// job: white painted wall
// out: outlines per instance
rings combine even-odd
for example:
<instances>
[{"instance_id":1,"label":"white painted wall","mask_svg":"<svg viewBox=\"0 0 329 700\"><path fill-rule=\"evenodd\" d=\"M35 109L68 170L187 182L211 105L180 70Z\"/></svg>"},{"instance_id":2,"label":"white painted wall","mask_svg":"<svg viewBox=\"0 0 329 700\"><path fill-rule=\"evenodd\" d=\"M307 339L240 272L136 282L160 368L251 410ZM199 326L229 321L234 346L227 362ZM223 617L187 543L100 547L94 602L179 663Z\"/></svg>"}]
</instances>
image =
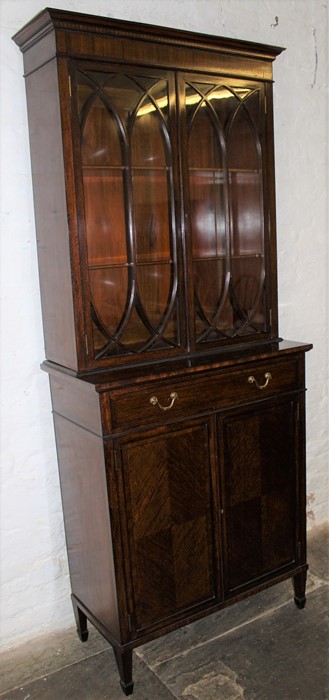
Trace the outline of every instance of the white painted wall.
<instances>
[{"instance_id":1,"label":"white painted wall","mask_svg":"<svg viewBox=\"0 0 329 700\"><path fill-rule=\"evenodd\" d=\"M22 56L10 37L45 6L44 0L0 0L1 44L1 472L1 650L44 633L71 626L73 622L69 594L69 585L49 393L47 376L38 369L44 357L40 308L25 96ZM307 356L308 373L308 465L309 525L328 520L328 214L326 207L328 160L328 47L327 0L59 0L52 0L50 6L274 44L288 48L274 63L279 276L280 332L287 339L314 342L314 351Z\"/></svg>"}]
</instances>

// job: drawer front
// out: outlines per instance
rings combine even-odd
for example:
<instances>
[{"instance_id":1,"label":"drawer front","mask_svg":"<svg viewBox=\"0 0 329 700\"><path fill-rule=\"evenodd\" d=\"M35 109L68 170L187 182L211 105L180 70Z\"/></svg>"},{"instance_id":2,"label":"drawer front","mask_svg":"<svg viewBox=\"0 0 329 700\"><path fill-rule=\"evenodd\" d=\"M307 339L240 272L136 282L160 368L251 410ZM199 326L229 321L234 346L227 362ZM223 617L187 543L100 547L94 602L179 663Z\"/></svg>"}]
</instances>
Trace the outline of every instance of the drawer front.
<instances>
[{"instance_id":1,"label":"drawer front","mask_svg":"<svg viewBox=\"0 0 329 700\"><path fill-rule=\"evenodd\" d=\"M148 383L126 390L111 392L109 396L112 429L117 430L137 426L158 424L222 409L242 403L255 401L282 392L298 389L298 363L296 358L284 361L266 361L237 369L222 370L208 373L202 376L192 375L184 379Z\"/></svg>"}]
</instances>

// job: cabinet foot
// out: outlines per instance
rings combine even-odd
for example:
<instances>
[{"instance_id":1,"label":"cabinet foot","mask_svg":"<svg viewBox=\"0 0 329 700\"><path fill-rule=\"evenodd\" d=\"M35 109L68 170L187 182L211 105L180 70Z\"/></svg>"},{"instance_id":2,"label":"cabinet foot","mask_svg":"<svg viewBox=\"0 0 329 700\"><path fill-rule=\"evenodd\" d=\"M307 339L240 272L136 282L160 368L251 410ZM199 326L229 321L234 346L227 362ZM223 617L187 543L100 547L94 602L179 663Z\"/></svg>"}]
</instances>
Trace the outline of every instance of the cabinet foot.
<instances>
[{"instance_id":1,"label":"cabinet foot","mask_svg":"<svg viewBox=\"0 0 329 700\"><path fill-rule=\"evenodd\" d=\"M305 571L300 574L296 575L293 579L294 595L294 601L296 605L299 609L303 609L305 607L306 599L305 593L307 572Z\"/></svg>"},{"instance_id":2,"label":"cabinet foot","mask_svg":"<svg viewBox=\"0 0 329 700\"><path fill-rule=\"evenodd\" d=\"M77 633L81 642L86 642L88 638L87 619L86 615L83 612L78 606L74 598L72 596L72 602L77 629Z\"/></svg>"},{"instance_id":3,"label":"cabinet foot","mask_svg":"<svg viewBox=\"0 0 329 700\"><path fill-rule=\"evenodd\" d=\"M134 685L132 679L132 650L126 651L121 652L119 648L114 648L114 652L118 669L120 676L120 684L123 691L126 696L133 694L133 689Z\"/></svg>"}]
</instances>

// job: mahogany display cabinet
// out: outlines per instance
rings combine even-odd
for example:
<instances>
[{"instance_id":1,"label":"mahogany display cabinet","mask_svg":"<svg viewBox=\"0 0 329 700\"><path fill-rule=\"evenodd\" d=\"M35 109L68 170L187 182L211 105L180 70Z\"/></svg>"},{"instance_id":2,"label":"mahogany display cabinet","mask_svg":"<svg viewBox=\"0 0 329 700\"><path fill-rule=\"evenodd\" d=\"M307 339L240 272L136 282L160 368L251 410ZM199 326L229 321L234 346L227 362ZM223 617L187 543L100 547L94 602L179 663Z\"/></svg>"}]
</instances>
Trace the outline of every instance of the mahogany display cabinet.
<instances>
[{"instance_id":1,"label":"mahogany display cabinet","mask_svg":"<svg viewBox=\"0 0 329 700\"><path fill-rule=\"evenodd\" d=\"M43 365L50 378L73 604L80 639L86 641L88 619L113 646L124 693L132 693L132 649L284 579L292 578L296 605L304 607L306 574L305 455L305 353L312 345L280 340L278 333L272 88L272 64L281 48L51 9L46 9L13 37L24 55L46 359Z\"/></svg>"}]
</instances>

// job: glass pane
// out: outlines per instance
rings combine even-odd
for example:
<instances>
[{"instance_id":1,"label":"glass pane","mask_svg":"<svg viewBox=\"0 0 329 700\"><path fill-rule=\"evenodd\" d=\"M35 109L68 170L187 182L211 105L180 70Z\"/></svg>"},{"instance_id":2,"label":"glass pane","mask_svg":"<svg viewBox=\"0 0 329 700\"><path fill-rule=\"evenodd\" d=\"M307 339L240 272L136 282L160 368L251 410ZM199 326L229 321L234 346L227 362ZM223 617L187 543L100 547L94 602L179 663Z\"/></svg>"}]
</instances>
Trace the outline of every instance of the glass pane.
<instances>
[{"instance_id":1,"label":"glass pane","mask_svg":"<svg viewBox=\"0 0 329 700\"><path fill-rule=\"evenodd\" d=\"M228 166L230 170L230 190L232 233L232 255L255 254L263 253L263 220L261 158L261 149L254 118L258 109L259 99L257 92L245 99L236 113L231 128L228 147ZM252 114L248 109L248 104L252 108Z\"/></svg>"},{"instance_id":2,"label":"glass pane","mask_svg":"<svg viewBox=\"0 0 329 700\"><path fill-rule=\"evenodd\" d=\"M136 82L141 88L142 93L146 92L150 90L154 84L158 82L158 79L154 77L145 76L139 75L134 76L134 78Z\"/></svg>"},{"instance_id":3,"label":"glass pane","mask_svg":"<svg viewBox=\"0 0 329 700\"><path fill-rule=\"evenodd\" d=\"M230 182L231 213L232 227L232 255L247 254L258 254L263 252L263 221L262 198L262 185L260 173L237 172L231 173Z\"/></svg>"},{"instance_id":4,"label":"glass pane","mask_svg":"<svg viewBox=\"0 0 329 700\"><path fill-rule=\"evenodd\" d=\"M115 335L125 310L128 288L128 268L123 266L121 267L90 270L89 275L92 298L96 313L101 324L108 333Z\"/></svg>"},{"instance_id":5,"label":"glass pane","mask_svg":"<svg viewBox=\"0 0 329 700\"><path fill-rule=\"evenodd\" d=\"M253 170L258 171L260 167L260 146L258 136L255 127L243 102L242 102L234 117L231 128L228 146L228 161L230 169L245 170Z\"/></svg>"},{"instance_id":6,"label":"glass pane","mask_svg":"<svg viewBox=\"0 0 329 700\"><path fill-rule=\"evenodd\" d=\"M217 87L208 95L208 99L216 113L218 119L222 127L224 132L226 132L231 119L240 102L235 95L225 86Z\"/></svg>"},{"instance_id":7,"label":"glass pane","mask_svg":"<svg viewBox=\"0 0 329 700\"><path fill-rule=\"evenodd\" d=\"M81 111L81 151L83 170L84 198L95 354L101 358L149 349L167 347L176 342L178 332L177 299L171 297L177 278L173 241L174 203L169 199L172 188L170 137L167 121L168 105L168 84L166 80L148 77L132 76L92 71L87 77L78 74Z\"/></svg>"},{"instance_id":8,"label":"glass pane","mask_svg":"<svg viewBox=\"0 0 329 700\"><path fill-rule=\"evenodd\" d=\"M129 119L133 113L143 93L135 81L126 75L116 74L108 80L104 86L104 92L111 102L115 111L123 124L127 129L127 124Z\"/></svg>"},{"instance_id":9,"label":"glass pane","mask_svg":"<svg viewBox=\"0 0 329 700\"><path fill-rule=\"evenodd\" d=\"M124 263L127 259L123 188L122 170L89 169L84 171L85 215L89 265L116 263Z\"/></svg>"},{"instance_id":10,"label":"glass pane","mask_svg":"<svg viewBox=\"0 0 329 700\"><path fill-rule=\"evenodd\" d=\"M189 160L191 223L193 252L195 258L212 256L225 255L226 243L225 237L226 233L226 220L224 195L223 149L221 143L219 133L214 126L212 117L207 106L203 103L196 115L192 124L189 142ZM199 149L202 141L203 147Z\"/></svg>"},{"instance_id":11,"label":"glass pane","mask_svg":"<svg viewBox=\"0 0 329 700\"><path fill-rule=\"evenodd\" d=\"M94 90L94 87L90 80L83 74L77 71L77 88L78 110L79 114Z\"/></svg>"},{"instance_id":12,"label":"glass pane","mask_svg":"<svg viewBox=\"0 0 329 700\"><path fill-rule=\"evenodd\" d=\"M250 91L249 95L245 96L243 100L244 107L245 107L258 135L261 130L261 107L260 100L261 94L259 90Z\"/></svg>"},{"instance_id":13,"label":"glass pane","mask_svg":"<svg viewBox=\"0 0 329 700\"><path fill-rule=\"evenodd\" d=\"M139 299L148 318L157 331L167 311L171 282L172 266L169 264L155 265L147 265L138 266L137 271L137 280Z\"/></svg>"},{"instance_id":14,"label":"glass pane","mask_svg":"<svg viewBox=\"0 0 329 700\"><path fill-rule=\"evenodd\" d=\"M195 170L190 172L190 197L193 251L194 258L213 256L220 255L225 255L225 215L223 185L223 173L218 171L203 171Z\"/></svg>"},{"instance_id":15,"label":"glass pane","mask_svg":"<svg viewBox=\"0 0 329 700\"><path fill-rule=\"evenodd\" d=\"M157 108L161 113L162 117L166 120L168 113L168 108L169 104L168 99L168 86L167 81L163 80L157 82L152 88L149 92L156 104Z\"/></svg>"},{"instance_id":16,"label":"glass pane","mask_svg":"<svg viewBox=\"0 0 329 700\"><path fill-rule=\"evenodd\" d=\"M225 260L202 260L194 263L194 277L196 293L206 315L210 318L215 314L223 294L225 281Z\"/></svg>"},{"instance_id":17,"label":"glass pane","mask_svg":"<svg viewBox=\"0 0 329 700\"><path fill-rule=\"evenodd\" d=\"M131 351L137 351L150 340L152 334L138 314L136 309L134 308L132 312L128 323L120 339L127 349Z\"/></svg>"},{"instance_id":18,"label":"glass pane","mask_svg":"<svg viewBox=\"0 0 329 700\"><path fill-rule=\"evenodd\" d=\"M212 117L207 106L204 102L199 109L193 122L190 134L189 149L189 168L211 168L215 169L222 168L222 150L220 146L218 135L213 125ZM199 147L202 142L202 148Z\"/></svg>"},{"instance_id":19,"label":"glass pane","mask_svg":"<svg viewBox=\"0 0 329 700\"><path fill-rule=\"evenodd\" d=\"M164 118L168 104L168 96L167 81L161 80L154 85L151 92L152 99L147 94L141 102L140 102L132 129L131 140L131 159L132 165L142 167L167 167L169 153L167 152L165 138L168 142L168 133Z\"/></svg>"},{"instance_id":20,"label":"glass pane","mask_svg":"<svg viewBox=\"0 0 329 700\"><path fill-rule=\"evenodd\" d=\"M131 138L131 160L133 166L153 167L158 166L165 167L167 162L164 144L164 134L163 136L164 123L151 100L147 97L142 103L137 112L136 118L133 126Z\"/></svg>"},{"instance_id":21,"label":"glass pane","mask_svg":"<svg viewBox=\"0 0 329 700\"><path fill-rule=\"evenodd\" d=\"M264 278L264 260L263 256L259 255L258 256L244 257L232 260L232 287L234 314L234 324L236 330L248 320L249 322L245 328L245 332L265 331L265 301L263 292Z\"/></svg>"},{"instance_id":22,"label":"glass pane","mask_svg":"<svg viewBox=\"0 0 329 700\"><path fill-rule=\"evenodd\" d=\"M186 85L186 114L189 149L190 222L194 265L195 319L196 341L202 343L242 335L254 335L266 330L265 317L266 301L265 297L264 230L262 176L260 90L246 85L231 85L200 82ZM228 230L230 226L230 242L228 245Z\"/></svg>"},{"instance_id":23,"label":"glass pane","mask_svg":"<svg viewBox=\"0 0 329 700\"><path fill-rule=\"evenodd\" d=\"M188 128L190 128L191 121L195 111L195 107L202 101L202 95L199 94L193 86L186 84L185 91L185 98L186 116Z\"/></svg>"},{"instance_id":24,"label":"glass pane","mask_svg":"<svg viewBox=\"0 0 329 700\"><path fill-rule=\"evenodd\" d=\"M197 82L193 81L193 85L198 92L203 95L207 95L207 94L212 92L216 87L216 83L202 82Z\"/></svg>"},{"instance_id":25,"label":"glass pane","mask_svg":"<svg viewBox=\"0 0 329 700\"><path fill-rule=\"evenodd\" d=\"M226 279L226 265L225 260L202 260L194 263L194 283L196 299L196 312L199 319L198 326L200 333L209 327L215 318L218 310L225 300L224 295L227 296ZM225 312L221 314L216 324L216 328L225 330L232 327L232 309L227 308Z\"/></svg>"},{"instance_id":26,"label":"glass pane","mask_svg":"<svg viewBox=\"0 0 329 700\"><path fill-rule=\"evenodd\" d=\"M169 208L167 178L167 173L155 170L144 171L146 170L133 169L133 196L136 234L136 255L138 261L145 261L159 259L170 259L170 239L169 216Z\"/></svg>"},{"instance_id":27,"label":"glass pane","mask_svg":"<svg viewBox=\"0 0 329 700\"><path fill-rule=\"evenodd\" d=\"M121 144L120 132L117 121L113 114L100 98L96 98L92 104L87 115L82 134L82 161L83 165L121 165L122 161Z\"/></svg>"}]
</instances>

